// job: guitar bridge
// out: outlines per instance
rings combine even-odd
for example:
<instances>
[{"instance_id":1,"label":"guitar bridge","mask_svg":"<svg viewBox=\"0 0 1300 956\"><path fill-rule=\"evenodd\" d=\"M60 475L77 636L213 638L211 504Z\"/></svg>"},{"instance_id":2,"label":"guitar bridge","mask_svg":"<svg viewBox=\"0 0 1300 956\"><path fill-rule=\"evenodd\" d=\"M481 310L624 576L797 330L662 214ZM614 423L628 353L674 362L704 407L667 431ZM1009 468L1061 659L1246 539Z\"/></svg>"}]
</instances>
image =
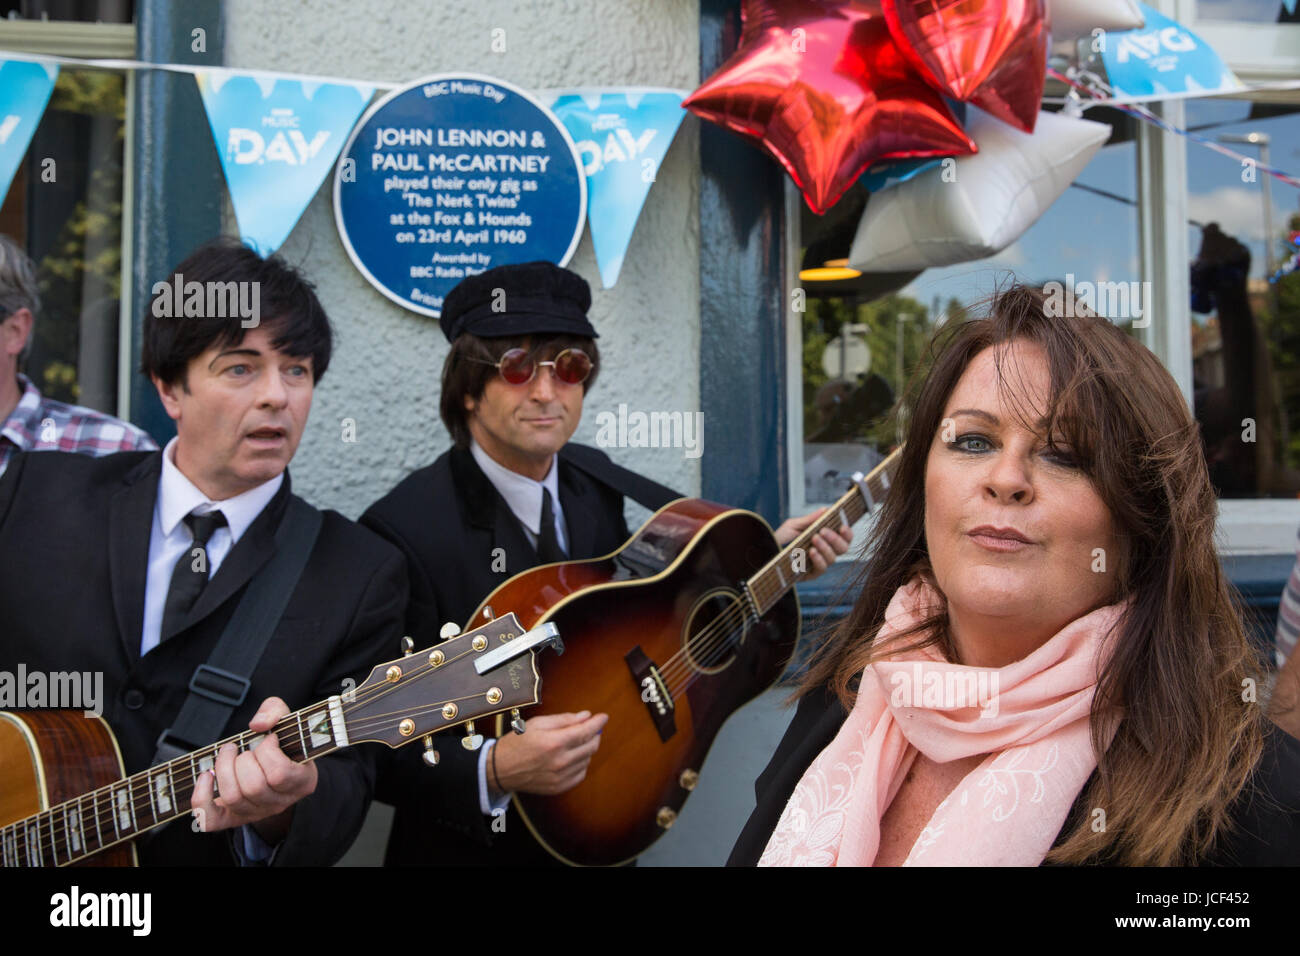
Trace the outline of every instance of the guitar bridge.
<instances>
[{"instance_id":1,"label":"guitar bridge","mask_svg":"<svg viewBox=\"0 0 1300 956\"><path fill-rule=\"evenodd\" d=\"M624 657L638 692L663 742L667 742L676 732L673 699L655 663L649 659L638 645Z\"/></svg>"}]
</instances>

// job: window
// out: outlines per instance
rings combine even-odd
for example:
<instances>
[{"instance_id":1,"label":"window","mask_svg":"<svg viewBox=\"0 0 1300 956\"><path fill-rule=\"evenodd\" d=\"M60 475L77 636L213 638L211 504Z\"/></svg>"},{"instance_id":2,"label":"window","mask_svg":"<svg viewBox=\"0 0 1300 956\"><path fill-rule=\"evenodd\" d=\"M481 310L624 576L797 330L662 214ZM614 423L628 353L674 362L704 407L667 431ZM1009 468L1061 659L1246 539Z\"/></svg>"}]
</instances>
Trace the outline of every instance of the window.
<instances>
[{"instance_id":1,"label":"window","mask_svg":"<svg viewBox=\"0 0 1300 956\"><path fill-rule=\"evenodd\" d=\"M123 416L128 411L119 399L122 314L124 167L127 135L126 108L131 82L129 73L83 69L64 65L32 141L0 208L0 230L23 246L36 263L41 302L24 371L45 395ZM0 48L24 53L81 56L134 57L133 3L128 0L101 0L95 3L70 3L53 0L0 3Z\"/></svg>"},{"instance_id":2,"label":"window","mask_svg":"<svg viewBox=\"0 0 1300 956\"><path fill-rule=\"evenodd\" d=\"M117 412L118 335L120 306L125 84L122 74L63 68L48 105L0 211L0 229L21 244L36 263L41 303L24 372L46 396L111 412Z\"/></svg>"},{"instance_id":3,"label":"window","mask_svg":"<svg viewBox=\"0 0 1300 956\"><path fill-rule=\"evenodd\" d=\"M1288 11L1288 5L1280 0L1196 0L1196 16L1198 20L1218 20L1268 24L1300 22L1300 14L1294 10Z\"/></svg>"},{"instance_id":4,"label":"window","mask_svg":"<svg viewBox=\"0 0 1300 956\"><path fill-rule=\"evenodd\" d=\"M1299 249L1289 236L1300 229L1296 190L1258 172L1249 161L1239 162L1191 142L1187 143L1189 249L1193 257L1191 306L1194 406L1205 439L1212 480L1223 498L1295 498L1300 490L1300 272L1278 275ZM1193 101L1186 106L1188 128L1261 162L1295 170L1300 154L1300 107L1232 99Z\"/></svg>"}]
</instances>

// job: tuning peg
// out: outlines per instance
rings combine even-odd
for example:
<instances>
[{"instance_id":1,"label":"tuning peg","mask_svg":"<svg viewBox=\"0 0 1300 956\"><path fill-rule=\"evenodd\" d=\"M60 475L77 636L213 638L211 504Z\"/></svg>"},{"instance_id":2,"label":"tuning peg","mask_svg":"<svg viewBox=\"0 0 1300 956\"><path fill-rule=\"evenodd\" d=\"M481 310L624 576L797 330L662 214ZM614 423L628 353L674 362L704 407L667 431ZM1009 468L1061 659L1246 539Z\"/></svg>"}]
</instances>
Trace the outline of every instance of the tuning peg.
<instances>
[{"instance_id":1,"label":"tuning peg","mask_svg":"<svg viewBox=\"0 0 1300 956\"><path fill-rule=\"evenodd\" d=\"M434 744L432 735L426 735L423 739L425 751L422 757L424 761L429 767L436 767L440 761L440 755L434 748Z\"/></svg>"},{"instance_id":2,"label":"tuning peg","mask_svg":"<svg viewBox=\"0 0 1300 956\"><path fill-rule=\"evenodd\" d=\"M448 622L443 624L440 630L440 637L445 640L455 637L461 633L460 627L453 622Z\"/></svg>"},{"instance_id":3,"label":"tuning peg","mask_svg":"<svg viewBox=\"0 0 1300 956\"><path fill-rule=\"evenodd\" d=\"M525 722L521 716L518 708L511 709L511 720L510 724L512 731L516 734L524 734L526 727Z\"/></svg>"},{"instance_id":4,"label":"tuning peg","mask_svg":"<svg viewBox=\"0 0 1300 956\"><path fill-rule=\"evenodd\" d=\"M401 647L403 656L409 656L412 654L414 646L414 640L409 636L404 636L401 641Z\"/></svg>"},{"instance_id":5,"label":"tuning peg","mask_svg":"<svg viewBox=\"0 0 1300 956\"><path fill-rule=\"evenodd\" d=\"M474 722L471 720L466 723L466 735L462 740L462 746L467 750L474 751L480 748L483 742L483 736L475 732Z\"/></svg>"}]
</instances>

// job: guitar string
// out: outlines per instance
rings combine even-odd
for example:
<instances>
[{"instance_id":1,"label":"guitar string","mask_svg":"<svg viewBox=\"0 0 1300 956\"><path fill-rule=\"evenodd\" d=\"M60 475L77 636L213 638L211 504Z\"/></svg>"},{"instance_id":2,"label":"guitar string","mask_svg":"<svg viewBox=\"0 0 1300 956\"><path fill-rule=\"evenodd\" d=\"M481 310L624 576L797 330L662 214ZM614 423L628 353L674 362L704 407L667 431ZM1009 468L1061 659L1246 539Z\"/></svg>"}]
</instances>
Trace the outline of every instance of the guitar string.
<instances>
[{"instance_id":1,"label":"guitar string","mask_svg":"<svg viewBox=\"0 0 1300 956\"><path fill-rule=\"evenodd\" d=\"M234 743L244 752L244 744L258 735L245 731L201 748L181 757L98 788L1 828L0 834L11 828L31 840L27 830L35 819L37 844L50 846L57 863L58 839L42 840L46 823L53 838L58 816L61 810L66 821L68 812L76 805L79 818L81 814L80 804L90 797L93 810L91 821L96 827L96 833L102 835L105 823L115 837L122 831L115 814L128 809L133 822L139 819L140 811L147 810L154 816L154 792L149 789L163 775L162 768L167 768L166 773L173 796L175 792L175 778L184 763L189 763L189 781L181 780L181 791L192 794L196 780L193 776L193 768L206 757L215 763L217 752L228 743ZM282 746L297 735L289 728L290 718L297 715L287 715L265 734L275 733ZM114 791L127 794L127 806L123 807L113 801ZM100 795L109 797L108 806L101 809L99 802ZM63 845L70 846L72 834L70 830ZM136 793L136 786L144 784L144 794ZM119 840L101 845L95 852L111 845ZM281 737L282 727L289 735L287 739ZM79 832L84 836L84 823ZM136 829L137 834L145 829ZM128 828L135 829L134 823Z\"/></svg>"},{"instance_id":2,"label":"guitar string","mask_svg":"<svg viewBox=\"0 0 1300 956\"><path fill-rule=\"evenodd\" d=\"M193 812L188 808L170 813L163 811L164 816L159 816L155 809L151 791L147 790L144 794L136 793L134 783L128 787L129 804L135 820L146 811L155 818L150 825L135 828L135 832L103 844L89 853L71 850L71 828L66 829L67 840L60 840L55 834L49 833L53 840L41 840L38 835L38 842L43 849L47 845L52 847L52 854L57 864L60 848L64 857L71 857L65 862L70 863L108 848L117 843ZM463 701L478 698L480 694L473 694L438 702L405 712L412 716L422 716L426 713L438 712L446 703ZM180 806L182 801L192 795L197 780L182 780L179 795L173 786L172 793L175 800L173 806ZM276 736L282 746L293 743L298 737L297 727L289 726L284 728L284 737L280 734L281 727L277 725ZM370 724L381 726L390 721L370 719L362 719L354 722L351 729L359 733L370 729ZM120 832L113 821L114 813L127 808L114 804L108 807L109 818L108 822L114 829L115 835ZM57 823L56 811L77 801L73 800L43 813L47 815L52 827ZM150 774L149 780L143 781L147 785L160 778L163 774ZM450 724L424 733L431 733L443 730L456 725ZM309 751L305 756L314 759L325 754L311 755ZM86 825L82 824L78 832L84 834ZM464 718L456 723L462 723L476 718ZM38 834L42 835L38 822ZM116 786L122 785L120 780Z\"/></svg>"},{"instance_id":3,"label":"guitar string","mask_svg":"<svg viewBox=\"0 0 1300 956\"><path fill-rule=\"evenodd\" d=\"M701 667L713 667L720 658L715 652L720 649L724 653L737 631L737 624L743 634L743 629L751 624L752 613L738 600L733 600L731 607L712 621L692 639L688 637L683 647L669 659L673 663L660 671L660 676L672 694L676 693L682 679L687 679Z\"/></svg>"},{"instance_id":4,"label":"guitar string","mask_svg":"<svg viewBox=\"0 0 1300 956\"><path fill-rule=\"evenodd\" d=\"M733 596L729 607L694 636L685 641L682 648L671 656L659 673L670 696L676 697L683 693L711 668L717 667L731 648L741 642L747 629L760 620L794 584L779 588L770 581L770 571L779 566L780 554L750 579L760 579L750 595L757 598L756 603L770 604L756 615L745 605L743 598ZM824 518L807 529L783 551L799 546L800 538L810 541L820 531L819 524L825 526L846 508L856 512L860 499L853 495L854 489L828 509ZM738 614L740 618L738 629L735 623ZM792 571L797 581L799 573Z\"/></svg>"},{"instance_id":5,"label":"guitar string","mask_svg":"<svg viewBox=\"0 0 1300 956\"><path fill-rule=\"evenodd\" d=\"M38 820L36 841L43 859L45 847L50 847L55 865L67 865L111 847L126 840L193 812L190 808L169 812L164 810L161 817L154 808L153 793L147 787L162 777L162 773L150 773L148 779L137 781L147 784L144 794L136 793L134 782L126 788L132 819L137 820L147 811L154 821L143 828L133 823L130 828L134 831L120 837L120 830L114 821L114 814L128 808L112 802L107 809L108 817L107 824L112 827L115 838L104 843L89 852L71 849L72 828L65 826L61 832L67 838L63 839L52 831L57 824L58 811L69 809L79 801L73 799L41 813L42 820ZM478 698L481 694L472 694L439 702L403 712L411 716L422 716L427 713L439 712L446 703L457 702ZM181 780L179 794L173 784L171 791L172 795L168 800L175 808L193 794L197 780ZM281 736L281 726L275 728L277 739L282 746L293 743L298 737L297 727L283 727L284 736ZM359 733L370 729L369 722L379 727L390 721L367 718L355 722L351 728ZM455 724L450 724L412 737L438 732L476 718L463 718ZM102 816L104 810L95 805L95 817L91 820L97 824L104 823ZM47 834L42 832L42 823L47 821L50 825L48 835L51 839L43 839ZM86 828L83 821L76 831L84 837ZM303 755L313 760L325 754L308 754ZM119 781L113 786L120 787L124 781ZM59 862L60 855L65 858L64 862ZM263 736L269 735L273 731L268 731Z\"/></svg>"},{"instance_id":6,"label":"guitar string","mask_svg":"<svg viewBox=\"0 0 1300 956\"><path fill-rule=\"evenodd\" d=\"M164 777L163 772L151 769L86 793L34 815L0 827L0 838L11 828L15 837L22 836L29 847L32 839L27 830L35 818L36 833L35 840L43 858L45 845L50 847L56 864L59 856L58 850L62 846L65 856L75 853L81 854L69 862L91 855L124 840L191 812L187 809L172 816L159 818L154 793L150 788L159 779ZM253 738L274 733L282 748L299 740L301 730L298 725L299 711L286 716L270 730L260 735L246 731L159 766L166 767L173 763L189 763L191 780L181 780L181 796L176 796L175 770L166 770L166 776L173 796L166 798L170 804L175 796L176 806L184 797L192 794L197 781L192 777L193 767L198 760L209 757L215 762L216 753L228 743L234 743L241 748ZM80 822L83 818L80 804L88 797L92 798L93 814L90 821L96 826L96 834L102 834L105 822L116 836L121 830L116 820L116 813L129 809L133 823L128 827L134 831L130 836L102 843L91 853L70 850L72 831L67 824L67 814L75 808ZM442 669L475 651L468 646L463 652L447 659L441 665L423 664L406 675L408 679L398 684L380 684L365 689L363 700L341 703L345 712L356 707L359 702L369 703L396 690L416 677L430 670ZM374 715L366 718L356 719L351 728L355 733L363 733L389 722L385 717L390 715ZM124 783L127 797L127 807L111 802L108 807L100 808L98 798L102 791L122 791ZM473 694L406 711L391 712L417 716L440 710L447 703L475 698L479 694ZM140 827L136 821L146 812L155 819L152 825ZM54 832L61 811L64 817L62 841ZM85 823L81 822L78 831L85 843ZM476 719L482 715L456 721L457 724ZM144 793L137 793L136 785L143 784ZM311 755L309 750L302 755L306 758ZM418 655L427 659L427 654L422 653ZM456 724L448 724L439 731ZM310 710L313 704L301 710ZM48 830L49 840L44 840Z\"/></svg>"},{"instance_id":7,"label":"guitar string","mask_svg":"<svg viewBox=\"0 0 1300 956\"><path fill-rule=\"evenodd\" d=\"M794 585L777 588L769 582L760 581L750 596L758 598L754 604L772 602L755 616L740 597L732 598L731 606L721 613L692 640L688 638L681 649L669 658L660 674L671 697L680 696L712 667L716 667L731 647L742 641L746 629L759 622ZM855 486L838 501L828 507L824 517L809 527L781 553L797 546L801 537L810 541L821 529L818 525L829 526L829 521L847 509L855 513L852 521L858 520L857 507L867 504L853 492L859 490ZM779 566L780 553L750 579L767 578L771 570ZM736 613L741 617L740 627L735 627ZM701 643L698 638L707 633L710 637ZM690 665L693 658L698 666ZM863 515L870 510L863 507ZM687 679L681 681L684 672Z\"/></svg>"},{"instance_id":8,"label":"guitar string","mask_svg":"<svg viewBox=\"0 0 1300 956\"><path fill-rule=\"evenodd\" d=\"M694 657L698 659L705 650L713 636L700 640L719 619L712 622L697 634L693 642L689 639L684 646L667 660L660 672L667 684L670 672L673 680L680 679L683 673L689 673L693 671L690 658ZM804 544L809 542L840 513L847 508L853 511L857 510L855 506L861 503L859 496L854 496L855 487L841 499L828 508L824 516L803 532L784 549L783 553L799 546L802 538ZM760 581L755 590L755 597L765 603L769 597L774 599L771 605L758 615L758 620L793 586L793 582L783 588L777 588L768 581ZM779 565L780 553L750 579L765 578ZM724 645L730 642L730 638L734 631L728 631L724 641ZM742 599L732 598L733 605L740 604ZM703 666L716 666L716 657L714 662ZM795 572L791 569L796 579L801 572ZM741 607L741 613L747 615L747 610Z\"/></svg>"}]
</instances>

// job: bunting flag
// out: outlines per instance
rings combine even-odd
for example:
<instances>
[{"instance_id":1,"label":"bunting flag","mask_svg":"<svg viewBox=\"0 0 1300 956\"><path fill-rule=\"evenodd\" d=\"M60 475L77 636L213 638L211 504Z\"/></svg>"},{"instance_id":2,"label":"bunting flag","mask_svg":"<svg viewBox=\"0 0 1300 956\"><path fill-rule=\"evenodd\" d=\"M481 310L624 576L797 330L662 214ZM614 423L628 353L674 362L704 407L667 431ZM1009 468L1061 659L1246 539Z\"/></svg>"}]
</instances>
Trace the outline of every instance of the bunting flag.
<instances>
[{"instance_id":1,"label":"bunting flag","mask_svg":"<svg viewBox=\"0 0 1300 956\"><path fill-rule=\"evenodd\" d=\"M639 215L663 159L686 112L680 106L686 92L643 88L619 88L594 90L551 91L550 107L574 139L588 183L588 220L602 285L608 289L616 283Z\"/></svg>"},{"instance_id":2,"label":"bunting flag","mask_svg":"<svg viewBox=\"0 0 1300 956\"><path fill-rule=\"evenodd\" d=\"M314 82L271 74L214 69L195 73L225 176L242 239L264 256L273 253L283 244L332 167L352 128L370 100L374 87L366 84Z\"/></svg>"},{"instance_id":3,"label":"bunting flag","mask_svg":"<svg viewBox=\"0 0 1300 956\"><path fill-rule=\"evenodd\" d=\"M1206 42L1184 26L1144 4L1138 4L1145 19L1145 26L1139 29L1106 33L1101 55L1113 96L1119 100L1149 100L1188 95L1202 95L1236 91L1244 88L1240 81Z\"/></svg>"},{"instance_id":4,"label":"bunting flag","mask_svg":"<svg viewBox=\"0 0 1300 956\"><path fill-rule=\"evenodd\" d=\"M35 61L0 60L0 204L4 201L16 171L24 156L47 105L59 72L58 64Z\"/></svg>"}]
</instances>

